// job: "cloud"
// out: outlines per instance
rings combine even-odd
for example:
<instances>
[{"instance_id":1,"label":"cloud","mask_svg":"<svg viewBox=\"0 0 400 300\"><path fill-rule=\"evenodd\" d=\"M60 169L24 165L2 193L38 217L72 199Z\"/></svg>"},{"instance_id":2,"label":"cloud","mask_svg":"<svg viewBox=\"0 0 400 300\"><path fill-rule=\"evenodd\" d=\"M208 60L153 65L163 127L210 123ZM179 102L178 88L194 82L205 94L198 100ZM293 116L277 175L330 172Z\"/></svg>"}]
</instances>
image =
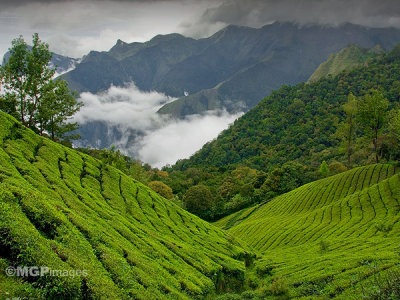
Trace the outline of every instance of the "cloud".
<instances>
[{"instance_id":1,"label":"cloud","mask_svg":"<svg viewBox=\"0 0 400 300\"><path fill-rule=\"evenodd\" d=\"M6 52L12 40L21 34L28 40L34 32L38 32L41 38L48 43L54 52L73 57L81 57L91 50L104 51L109 49L120 39L126 42L144 42L156 35L175 32L196 38L207 37L229 24L259 27L277 21L292 21L301 24L314 23L336 25L346 22L370 26L385 27L389 26L400 27L400 6L398 0L281 0L157 0L150 1L140 0L31 0L2 0L0 11L0 54Z\"/></svg>"},{"instance_id":2,"label":"cloud","mask_svg":"<svg viewBox=\"0 0 400 300\"><path fill-rule=\"evenodd\" d=\"M180 31L180 24L186 20L197 19L208 5L203 4L208 1L114 1L110 0L98 1L94 0L78 1L10 1L3 3L0 12L0 24L2 28L0 35L0 52L5 53L11 44L11 40L22 34L28 41L34 32L38 32L42 39L50 44L51 49L57 53L74 57L81 57L92 50L103 51L110 49L119 38L127 42L144 42L159 34L166 34Z\"/></svg>"},{"instance_id":3,"label":"cloud","mask_svg":"<svg viewBox=\"0 0 400 300\"><path fill-rule=\"evenodd\" d=\"M228 127L234 120L238 118L241 114L232 115L225 112L210 112L206 115L196 115L184 120L172 120L164 126L153 131L147 133L140 143L140 149L138 153L139 159L150 164L154 167L160 168L168 164L173 164L179 159L188 158L202 147L207 142L217 137L219 133Z\"/></svg>"},{"instance_id":4,"label":"cloud","mask_svg":"<svg viewBox=\"0 0 400 300\"><path fill-rule=\"evenodd\" d=\"M123 88L112 86L105 92L98 95L87 92L81 94L79 99L84 105L81 109L75 116L74 121L83 124L92 121L105 121L110 124L115 125L122 125L133 128L137 130L144 131L157 127L162 120L155 112L164 104L175 99L157 92L142 92L132 83Z\"/></svg>"},{"instance_id":5,"label":"cloud","mask_svg":"<svg viewBox=\"0 0 400 300\"><path fill-rule=\"evenodd\" d=\"M207 26L220 23L242 25L254 27L258 27L276 21L289 21L298 23L302 25L312 23L332 25L337 25L347 22L368 26L385 27L391 26L400 27L400 6L398 0L339 0L335 1L327 0L250 0L246 1L234 0L225 0L215 7L211 7L206 10L198 21L199 25L204 24Z\"/></svg>"},{"instance_id":6,"label":"cloud","mask_svg":"<svg viewBox=\"0 0 400 300\"><path fill-rule=\"evenodd\" d=\"M179 159L187 158L198 150L207 142L217 137L220 132L228 127L240 114L231 115L226 112L210 112L205 115L195 115L183 120L173 120L156 113L163 104L175 100L158 92L142 92L132 83L123 88L112 86L106 91L98 95L86 92L81 94L79 100L85 104L72 120L84 125L99 121L105 124L101 137L117 147L124 153L139 159L155 167L161 167L167 164L173 164ZM87 141L78 141L77 146L89 146ZM93 147L98 146L95 140L91 142Z\"/></svg>"}]
</instances>

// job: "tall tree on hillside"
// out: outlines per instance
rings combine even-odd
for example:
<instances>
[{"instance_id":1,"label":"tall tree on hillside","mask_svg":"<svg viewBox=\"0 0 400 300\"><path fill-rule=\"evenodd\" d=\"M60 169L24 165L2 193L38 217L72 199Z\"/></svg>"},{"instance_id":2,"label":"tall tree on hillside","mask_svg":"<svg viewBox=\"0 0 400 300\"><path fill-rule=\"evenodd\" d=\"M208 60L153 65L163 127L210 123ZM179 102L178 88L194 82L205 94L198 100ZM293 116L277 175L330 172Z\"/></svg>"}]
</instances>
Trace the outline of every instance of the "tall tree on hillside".
<instances>
[{"instance_id":1,"label":"tall tree on hillside","mask_svg":"<svg viewBox=\"0 0 400 300\"><path fill-rule=\"evenodd\" d=\"M49 84L56 71L47 68L52 56L48 48L48 45L40 41L38 34L36 32L33 36L32 44L33 43L32 49L30 52L22 36L12 41L12 46L9 50L10 56L4 67L1 68L1 80L4 90L6 99L16 98L17 110L21 123L30 128L34 128L35 114L45 94L50 90Z\"/></svg>"},{"instance_id":2,"label":"tall tree on hillside","mask_svg":"<svg viewBox=\"0 0 400 300\"><path fill-rule=\"evenodd\" d=\"M9 50L11 55L5 65L0 67L0 83L3 89L3 95L1 99L0 108L6 112L11 114L18 118L22 124L41 133L47 132L54 139L62 137L66 133L78 128L76 123L68 123L67 121L73 114L79 110L81 104L76 101L75 96L68 88L67 82L63 80L53 80L56 69L49 68L49 64L52 57L48 44L41 41L37 33L34 33L32 43L32 49L28 51L28 47L22 36L12 41L12 46Z\"/></svg>"},{"instance_id":3,"label":"tall tree on hillside","mask_svg":"<svg viewBox=\"0 0 400 300\"><path fill-rule=\"evenodd\" d=\"M339 127L337 132L339 137L343 142L344 146L347 156L347 168L350 169L351 165L351 156L353 152L353 146L354 140L356 136L356 121L355 121L357 110L357 99L351 92L348 96L347 102L343 105L343 109L346 115L346 119L344 121Z\"/></svg>"},{"instance_id":4,"label":"tall tree on hillside","mask_svg":"<svg viewBox=\"0 0 400 300\"><path fill-rule=\"evenodd\" d=\"M50 89L43 98L38 108L37 120L40 133L43 134L43 131L47 131L53 140L64 137L63 136L68 132L78 129L78 124L76 123L68 122L68 119L72 117L80 108L83 104L77 102L75 93L71 92L66 81L59 79L55 81L51 81ZM78 138L78 136L69 136L69 138Z\"/></svg>"},{"instance_id":5,"label":"tall tree on hillside","mask_svg":"<svg viewBox=\"0 0 400 300\"><path fill-rule=\"evenodd\" d=\"M392 110L390 113L391 119L390 117L389 128L389 136L391 143L389 143L390 150L391 156L395 159L399 160L400 158L400 108L399 108Z\"/></svg>"},{"instance_id":6,"label":"tall tree on hillside","mask_svg":"<svg viewBox=\"0 0 400 300\"><path fill-rule=\"evenodd\" d=\"M197 185L189 188L184 195L183 200L186 209L190 212L204 219L208 219L209 220L213 218L213 209L212 207L214 202L214 198L208 187L204 185Z\"/></svg>"},{"instance_id":7,"label":"tall tree on hillside","mask_svg":"<svg viewBox=\"0 0 400 300\"><path fill-rule=\"evenodd\" d=\"M325 178L329 175L329 169L327 164L325 160L321 163L319 171L322 177Z\"/></svg>"},{"instance_id":8,"label":"tall tree on hillside","mask_svg":"<svg viewBox=\"0 0 400 300\"><path fill-rule=\"evenodd\" d=\"M7 113L19 118L22 124L25 124L26 100L26 96L27 80L26 75L27 71L26 60L27 46L21 35L20 37L12 41L12 48L9 49L10 53L10 57L4 67L0 65L0 84L4 93L1 99L1 103L0 108Z\"/></svg>"},{"instance_id":9,"label":"tall tree on hillside","mask_svg":"<svg viewBox=\"0 0 400 300\"><path fill-rule=\"evenodd\" d=\"M369 92L369 93L359 99L358 104L358 113L360 125L364 128L366 134L372 138L374 148L376 164L379 162L378 147L378 138L382 129L387 122L387 111L389 104L388 100L384 97L382 93L376 90L372 89Z\"/></svg>"},{"instance_id":10,"label":"tall tree on hillside","mask_svg":"<svg viewBox=\"0 0 400 300\"><path fill-rule=\"evenodd\" d=\"M393 115L392 119L390 123L390 128L393 133L399 142L400 140L400 108L393 111Z\"/></svg>"}]
</instances>

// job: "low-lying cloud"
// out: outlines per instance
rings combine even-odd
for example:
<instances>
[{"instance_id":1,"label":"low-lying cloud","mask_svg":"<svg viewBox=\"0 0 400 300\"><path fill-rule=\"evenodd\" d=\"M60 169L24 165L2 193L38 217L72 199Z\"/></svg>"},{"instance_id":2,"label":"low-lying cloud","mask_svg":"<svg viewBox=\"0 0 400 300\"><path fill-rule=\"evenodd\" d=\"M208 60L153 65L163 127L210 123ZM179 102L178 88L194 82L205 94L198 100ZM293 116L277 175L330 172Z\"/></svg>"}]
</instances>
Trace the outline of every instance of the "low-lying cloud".
<instances>
[{"instance_id":1,"label":"low-lying cloud","mask_svg":"<svg viewBox=\"0 0 400 300\"><path fill-rule=\"evenodd\" d=\"M140 149L138 153L139 159L155 167L159 168L168 164L174 164L178 159L187 158L193 154L209 141L217 137L219 133L228 127L236 119L241 115L239 114L232 115L225 112L211 112L205 115L199 115L191 116L183 120L176 120L170 121L164 126L146 134L140 143Z\"/></svg>"},{"instance_id":2,"label":"low-lying cloud","mask_svg":"<svg viewBox=\"0 0 400 300\"><path fill-rule=\"evenodd\" d=\"M145 131L160 126L161 118L155 113L162 105L173 100L173 99L161 93L155 92L142 92L132 83L124 87L111 86L107 91L100 94L94 94L87 92L81 94L79 101L82 101L84 105L75 117L75 121L81 124L92 121L106 121L113 125L123 125L134 128L138 130Z\"/></svg>"},{"instance_id":3,"label":"low-lying cloud","mask_svg":"<svg viewBox=\"0 0 400 300\"><path fill-rule=\"evenodd\" d=\"M217 137L220 132L228 127L240 114L231 115L223 111L213 112L203 115L195 115L182 120L174 120L162 115L157 114L158 109L164 104L174 100L174 99L158 92L142 92L132 83L124 87L111 86L108 90L100 94L82 93L79 100L85 104L73 119L83 126L91 123L102 122L101 138L108 140L108 144L113 144L123 152L155 167L160 167L174 163L179 159L187 158L198 150L207 142ZM99 147L99 144L95 141L82 140L77 142L77 146L86 146Z\"/></svg>"}]
</instances>

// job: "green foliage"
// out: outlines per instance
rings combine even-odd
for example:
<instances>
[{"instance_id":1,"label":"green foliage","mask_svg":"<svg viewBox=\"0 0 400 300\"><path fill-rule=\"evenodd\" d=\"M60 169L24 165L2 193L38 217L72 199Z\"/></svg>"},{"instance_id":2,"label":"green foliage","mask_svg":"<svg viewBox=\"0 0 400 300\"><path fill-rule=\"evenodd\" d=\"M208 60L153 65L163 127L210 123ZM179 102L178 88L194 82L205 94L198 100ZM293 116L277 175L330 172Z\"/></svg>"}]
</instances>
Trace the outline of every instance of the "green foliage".
<instances>
[{"instance_id":1,"label":"green foliage","mask_svg":"<svg viewBox=\"0 0 400 300\"><path fill-rule=\"evenodd\" d=\"M327 177L329 174L329 169L327 164L325 160L321 163L319 170L320 173L323 178Z\"/></svg>"},{"instance_id":2,"label":"green foliage","mask_svg":"<svg viewBox=\"0 0 400 300\"><path fill-rule=\"evenodd\" d=\"M152 170L150 166L132 158L122 154L120 150L117 150L114 144L110 149L106 149L98 150L100 149L77 148L76 150L89 155L97 159L102 161L104 164L108 164L116 168L140 182L146 185L148 185L151 180L156 180L155 171Z\"/></svg>"},{"instance_id":3,"label":"green foliage","mask_svg":"<svg viewBox=\"0 0 400 300\"><path fill-rule=\"evenodd\" d=\"M338 127L336 134L341 139L342 147L347 155L347 168L351 168L351 156L354 152L353 145L355 141L357 128L356 124L357 106L357 99L351 92L348 96L347 101L343 106L343 109L346 115L346 119Z\"/></svg>"},{"instance_id":4,"label":"green foliage","mask_svg":"<svg viewBox=\"0 0 400 300\"><path fill-rule=\"evenodd\" d=\"M369 49L362 48L355 45L351 45L343 49L337 53L330 55L327 60L320 65L309 78L308 82L314 82L322 78L329 76L335 76L346 70L350 70L360 66L364 64L367 64L378 57L384 55L384 50L379 46Z\"/></svg>"},{"instance_id":5,"label":"green foliage","mask_svg":"<svg viewBox=\"0 0 400 300\"><path fill-rule=\"evenodd\" d=\"M320 250L321 252L325 252L329 250L330 246L330 243L328 241L324 240L320 240L319 243Z\"/></svg>"},{"instance_id":6,"label":"green foliage","mask_svg":"<svg viewBox=\"0 0 400 300\"><path fill-rule=\"evenodd\" d=\"M364 119L369 122L374 118L364 116L368 104L372 100L390 108L396 108L400 93L400 58L394 55L396 48L390 54L382 55L353 70L341 73L336 77L324 78L311 84L300 84L294 87L284 86L266 98L255 108L240 118L214 141L207 144L189 159L178 161L175 166L167 169L171 178L161 180L172 188L175 195L182 198L187 189L198 184L205 184L216 197L215 212L209 207L210 214L216 219L241 209L270 199L314 180L343 172L355 165L364 165L381 158L389 162L400 159L400 140L396 134L398 119L395 111L391 112L390 126L387 126L385 109L381 114L385 117L379 126L377 138L371 139L369 127L358 121ZM370 149L371 140L375 141L374 158ZM235 174L246 173L243 180Z\"/></svg>"},{"instance_id":7,"label":"green foliage","mask_svg":"<svg viewBox=\"0 0 400 300\"><path fill-rule=\"evenodd\" d=\"M389 103L382 93L376 90L371 89L367 94L360 98L358 105L358 114L360 125L364 128L366 135L372 138L376 160L376 164L379 162L378 149L378 139L383 127L384 127L387 122L387 110L389 106Z\"/></svg>"},{"instance_id":8,"label":"green foliage","mask_svg":"<svg viewBox=\"0 0 400 300\"><path fill-rule=\"evenodd\" d=\"M158 194L167 199L172 199L174 196L171 188L162 182L160 181L151 181L148 186L154 191L158 193Z\"/></svg>"},{"instance_id":9,"label":"green foliage","mask_svg":"<svg viewBox=\"0 0 400 300\"><path fill-rule=\"evenodd\" d=\"M76 101L77 94L71 92L68 88L67 81L58 79L58 80L52 82L48 92L39 105L37 118L40 124L40 129L41 135L44 131L48 132L52 139L54 140L63 138L65 134L75 130L79 127L77 123L67 122L80 108L83 104ZM79 136L68 135L69 139L75 139L80 138Z\"/></svg>"},{"instance_id":10,"label":"green foliage","mask_svg":"<svg viewBox=\"0 0 400 300\"><path fill-rule=\"evenodd\" d=\"M21 123L27 127L35 130L42 135L46 131L54 141L57 138L63 138L66 133L77 129L77 124L67 122L72 115L79 110L81 104L76 101L75 96L68 88L68 83L63 80L52 80L57 69L50 69L49 64L53 54L49 50L49 45L41 41L36 32L33 36L31 51L29 49L22 36L12 41L12 48L9 49L10 55L5 65L0 67L0 83L4 89L4 94L0 99L0 109L10 114L19 119Z\"/></svg>"},{"instance_id":11,"label":"green foliage","mask_svg":"<svg viewBox=\"0 0 400 300\"><path fill-rule=\"evenodd\" d=\"M214 202L214 198L210 191L206 186L202 185L197 185L189 188L186 192L183 198L184 203L185 207L188 211L197 215L204 219L212 219L213 217L211 208Z\"/></svg>"},{"instance_id":12,"label":"green foliage","mask_svg":"<svg viewBox=\"0 0 400 300\"><path fill-rule=\"evenodd\" d=\"M268 176L266 180L263 184L261 188L263 192L264 200L272 198L276 196L290 191L308 182L307 175L305 175L307 168L300 164L295 162L289 162L284 164L279 168L275 168Z\"/></svg>"},{"instance_id":13,"label":"green foliage","mask_svg":"<svg viewBox=\"0 0 400 300\"><path fill-rule=\"evenodd\" d=\"M294 161L312 168L317 171L321 161L325 160L328 164L333 160L346 163L347 158L340 149L340 144L344 140L336 135L339 125L344 122L349 115L345 113L343 107L349 100L350 93L357 98L362 98L369 93L371 88L380 91L389 102L389 109L393 108L395 103L399 102L400 88L400 59L392 53L372 61L367 65L342 73L335 77L324 78L316 82L309 84L302 83L295 86L283 86L264 99L253 109L237 120L214 141L207 144L189 159L178 161L173 170L185 170L192 167L208 167L213 166L227 168L231 165L244 165L254 169L262 170L268 173L287 162ZM359 165L370 163L369 154L365 152L365 145L359 140L360 145L353 145L352 164ZM360 131L358 136L363 136L369 129L363 127ZM387 133L387 128L383 128L382 134Z\"/></svg>"},{"instance_id":14,"label":"green foliage","mask_svg":"<svg viewBox=\"0 0 400 300\"><path fill-rule=\"evenodd\" d=\"M234 282L239 287L244 281L245 262L241 261L252 254L234 240L228 239L226 233L187 212L112 166L85 154L65 147L37 135L18 124L15 119L0 111L0 266L46 266L53 270L87 270L87 276L56 276L30 277L25 281L0 274L0 297L33 297L51 299L167 299L186 299L204 296L216 290L218 278L229 278L225 282Z\"/></svg>"},{"instance_id":15,"label":"green foliage","mask_svg":"<svg viewBox=\"0 0 400 300\"><path fill-rule=\"evenodd\" d=\"M272 282L270 288L271 294L277 296L287 296L288 292L288 288L286 282L280 277L276 277Z\"/></svg>"},{"instance_id":16,"label":"green foliage","mask_svg":"<svg viewBox=\"0 0 400 300\"><path fill-rule=\"evenodd\" d=\"M375 267L373 270L372 279L368 282L362 283L355 291L357 294L362 295L363 299L373 300L378 299L388 299L392 300L396 299L400 299L400 271L398 267L392 268L385 272L381 272Z\"/></svg>"}]
</instances>

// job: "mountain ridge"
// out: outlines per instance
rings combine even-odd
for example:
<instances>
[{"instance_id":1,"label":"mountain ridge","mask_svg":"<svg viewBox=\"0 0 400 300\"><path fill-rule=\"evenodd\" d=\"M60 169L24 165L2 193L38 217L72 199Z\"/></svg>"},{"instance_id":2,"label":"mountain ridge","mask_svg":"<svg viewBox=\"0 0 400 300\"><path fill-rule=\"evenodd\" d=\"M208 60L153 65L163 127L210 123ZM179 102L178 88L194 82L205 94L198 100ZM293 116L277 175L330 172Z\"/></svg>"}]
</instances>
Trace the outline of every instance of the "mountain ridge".
<instances>
[{"instance_id":1,"label":"mountain ridge","mask_svg":"<svg viewBox=\"0 0 400 300\"><path fill-rule=\"evenodd\" d=\"M338 75L340 72L353 69L364 64L364 65L381 55L383 55L385 52L380 45L378 45L370 49L361 48L355 45L351 45L347 47L334 54L331 54L325 62L321 63L315 71L310 77L307 82L310 83L318 80L329 75L334 76Z\"/></svg>"},{"instance_id":2,"label":"mountain ridge","mask_svg":"<svg viewBox=\"0 0 400 300\"><path fill-rule=\"evenodd\" d=\"M394 44L393 40L400 42L400 31L393 28L382 29L374 28L368 28L348 23L337 27L309 25L301 26L287 22L278 22L257 28L230 25L207 38L195 39L176 34L159 35L143 43L117 43L107 52L89 53L89 57L93 55L103 55L107 60L107 54L113 56L119 62L123 62L124 66L114 62L124 75L116 76L114 81L105 76L104 80L99 79L101 84L91 86L91 81L80 80L79 71L84 72L84 63L68 74L64 75L73 88L78 81L78 90L95 93L109 88L110 84L121 86L128 81L134 81L140 89L146 91L153 90L175 97L183 97L186 90L190 95L206 89L212 89L230 78L235 77L236 73L257 63L261 69L268 67L269 72L275 73L274 77L284 76L275 83L269 84L273 77L268 77L268 71L259 71L259 75L254 78L260 81L256 86L241 87L240 92L246 94L245 89L254 91L261 90L257 95L250 95L251 100L240 98L250 109L258 101L267 95L270 91L261 86L262 83L275 89L284 83L293 84L306 80L317 67L321 63L327 58L329 54L337 52L352 42L370 48L380 43L384 48L391 48ZM304 58L307 62L307 67L303 70L293 63L300 59L299 52L305 52L305 43L318 45L318 52L309 47L307 51L314 51ZM227 97L235 101L227 86L219 91L222 98ZM286 74L278 75L284 66L288 68ZM290 77L290 69L299 75ZM239 85L239 78L229 87ZM270 60L273 58L279 62L277 66ZM124 54L118 52L122 46L125 50ZM90 67L101 70L100 65ZM270 62L264 68L262 62ZM331 40L325 41L326 36L330 36ZM312 41L311 35L319 42ZM169 52L174 49L174 56ZM160 112L168 113L165 109ZM289 59L291 63L284 62Z\"/></svg>"}]
</instances>

